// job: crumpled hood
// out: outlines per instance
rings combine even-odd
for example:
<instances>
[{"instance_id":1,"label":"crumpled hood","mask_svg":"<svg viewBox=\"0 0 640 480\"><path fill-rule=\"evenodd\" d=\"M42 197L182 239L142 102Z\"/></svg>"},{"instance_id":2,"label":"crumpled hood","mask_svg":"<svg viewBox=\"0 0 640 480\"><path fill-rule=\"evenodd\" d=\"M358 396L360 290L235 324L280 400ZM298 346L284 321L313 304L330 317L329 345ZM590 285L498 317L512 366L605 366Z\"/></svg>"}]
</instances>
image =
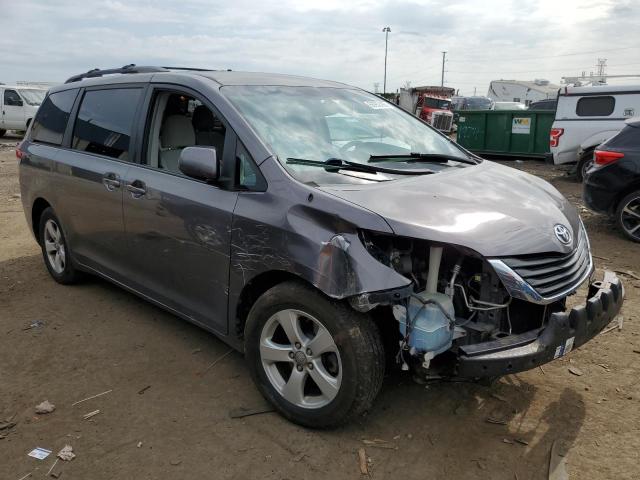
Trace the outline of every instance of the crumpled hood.
<instances>
[{"instance_id":1,"label":"crumpled hood","mask_svg":"<svg viewBox=\"0 0 640 480\"><path fill-rule=\"evenodd\" d=\"M450 168L435 174L417 176L373 185L333 185L320 187L325 191L376 213L384 218L397 235L460 245L470 248L487 257L499 257L548 252L566 253L574 249L580 226L579 217L575 208L550 184L532 175L485 160L479 165L462 168ZM557 224L565 225L572 233L572 242L564 246L555 235L554 228Z\"/></svg>"}]
</instances>

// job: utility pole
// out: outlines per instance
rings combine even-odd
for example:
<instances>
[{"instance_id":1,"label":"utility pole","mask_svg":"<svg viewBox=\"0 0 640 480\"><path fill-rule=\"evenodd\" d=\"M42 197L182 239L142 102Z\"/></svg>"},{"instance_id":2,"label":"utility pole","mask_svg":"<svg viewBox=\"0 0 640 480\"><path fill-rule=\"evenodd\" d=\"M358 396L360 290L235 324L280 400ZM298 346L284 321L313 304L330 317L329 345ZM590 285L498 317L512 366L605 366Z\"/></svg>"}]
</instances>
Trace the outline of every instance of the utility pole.
<instances>
[{"instance_id":1,"label":"utility pole","mask_svg":"<svg viewBox=\"0 0 640 480\"><path fill-rule=\"evenodd\" d=\"M444 79L445 65L446 51L443 51L442 54L442 67L441 82L441 86L444 86Z\"/></svg>"},{"instance_id":2,"label":"utility pole","mask_svg":"<svg viewBox=\"0 0 640 480\"><path fill-rule=\"evenodd\" d=\"M384 70L383 95L386 94L386 88L387 66L387 62L388 40L388 35L391 31L389 26L385 27L381 30L385 33L385 49Z\"/></svg>"}]
</instances>

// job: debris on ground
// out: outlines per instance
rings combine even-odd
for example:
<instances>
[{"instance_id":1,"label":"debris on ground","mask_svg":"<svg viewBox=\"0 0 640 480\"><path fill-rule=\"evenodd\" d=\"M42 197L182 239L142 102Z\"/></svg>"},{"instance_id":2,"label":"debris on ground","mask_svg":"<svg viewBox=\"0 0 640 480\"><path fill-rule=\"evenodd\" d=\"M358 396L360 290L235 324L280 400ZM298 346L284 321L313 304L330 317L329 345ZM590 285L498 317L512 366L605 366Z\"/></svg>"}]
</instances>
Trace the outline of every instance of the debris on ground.
<instances>
[{"instance_id":1,"label":"debris on ground","mask_svg":"<svg viewBox=\"0 0 640 480\"><path fill-rule=\"evenodd\" d=\"M100 413L100 411L99 409L88 413L84 415L83 414L83 419L86 420L87 420Z\"/></svg>"},{"instance_id":2,"label":"debris on ground","mask_svg":"<svg viewBox=\"0 0 640 480\"><path fill-rule=\"evenodd\" d=\"M613 325L602 331L601 334L604 334L617 329L619 331L623 330L622 329L623 323L623 317L624 316L620 315L618 317L618 321Z\"/></svg>"},{"instance_id":3,"label":"debris on ground","mask_svg":"<svg viewBox=\"0 0 640 480\"><path fill-rule=\"evenodd\" d=\"M385 440L381 439L372 439L374 440L363 439L362 442L364 444L371 447L396 450L399 448L397 446Z\"/></svg>"},{"instance_id":4,"label":"debris on ground","mask_svg":"<svg viewBox=\"0 0 640 480\"><path fill-rule=\"evenodd\" d=\"M183 462L180 460L171 460L170 463L172 466L177 466L181 464Z\"/></svg>"},{"instance_id":5,"label":"debris on ground","mask_svg":"<svg viewBox=\"0 0 640 480\"><path fill-rule=\"evenodd\" d=\"M251 408L247 408L241 407L230 410L229 413L230 418L242 418L255 415L266 413L274 412L273 408L269 406L262 406L264 407Z\"/></svg>"},{"instance_id":6,"label":"debris on ground","mask_svg":"<svg viewBox=\"0 0 640 480\"><path fill-rule=\"evenodd\" d=\"M19 479L17 480L26 480L24 479L28 478L32 476L32 473L29 473L25 475Z\"/></svg>"},{"instance_id":7,"label":"debris on ground","mask_svg":"<svg viewBox=\"0 0 640 480\"><path fill-rule=\"evenodd\" d=\"M73 448L69 445L66 445L58 452L57 457L64 461L69 461L73 460L76 456L73 452Z\"/></svg>"},{"instance_id":8,"label":"debris on ground","mask_svg":"<svg viewBox=\"0 0 640 480\"><path fill-rule=\"evenodd\" d=\"M529 442L528 442L523 439L517 438L513 439L518 443L526 446L529 445Z\"/></svg>"},{"instance_id":9,"label":"debris on ground","mask_svg":"<svg viewBox=\"0 0 640 480\"><path fill-rule=\"evenodd\" d=\"M49 470L46 475L50 475L53 470L57 464L59 460L57 457L53 464Z\"/></svg>"},{"instance_id":10,"label":"debris on ground","mask_svg":"<svg viewBox=\"0 0 640 480\"><path fill-rule=\"evenodd\" d=\"M582 370L577 367L573 366L569 366L568 369L571 374L578 376L582 376L583 374Z\"/></svg>"},{"instance_id":11,"label":"debris on ground","mask_svg":"<svg viewBox=\"0 0 640 480\"><path fill-rule=\"evenodd\" d=\"M614 272L620 274L628 276L636 280L640 280L640 276L636 275L634 272L630 271L618 270L614 270Z\"/></svg>"},{"instance_id":12,"label":"debris on ground","mask_svg":"<svg viewBox=\"0 0 640 480\"><path fill-rule=\"evenodd\" d=\"M358 448L359 467L361 475L369 475L369 472L366 452L364 448Z\"/></svg>"},{"instance_id":13,"label":"debris on ground","mask_svg":"<svg viewBox=\"0 0 640 480\"><path fill-rule=\"evenodd\" d=\"M304 453L300 453L294 457L292 461L299 462L307 455Z\"/></svg>"},{"instance_id":14,"label":"debris on ground","mask_svg":"<svg viewBox=\"0 0 640 480\"><path fill-rule=\"evenodd\" d=\"M137 444L137 448L141 448L143 444L142 440L141 442L140 440Z\"/></svg>"},{"instance_id":15,"label":"debris on ground","mask_svg":"<svg viewBox=\"0 0 640 480\"><path fill-rule=\"evenodd\" d=\"M41 447L37 447L32 450L32 451L28 453L28 456L39 459L39 460L43 460L49 456L52 452L52 451Z\"/></svg>"},{"instance_id":16,"label":"debris on ground","mask_svg":"<svg viewBox=\"0 0 640 480\"><path fill-rule=\"evenodd\" d=\"M36 414L47 414L53 412L55 409L55 405L51 403L47 400L45 400L36 406L35 409Z\"/></svg>"},{"instance_id":17,"label":"debris on ground","mask_svg":"<svg viewBox=\"0 0 640 480\"><path fill-rule=\"evenodd\" d=\"M72 404L71 406L74 406L84 402L101 396L109 393L113 391L112 389L92 396L86 398L78 401Z\"/></svg>"},{"instance_id":18,"label":"debris on ground","mask_svg":"<svg viewBox=\"0 0 640 480\"><path fill-rule=\"evenodd\" d=\"M234 348L230 348L230 349L215 360L202 372L197 374L198 376L202 376L208 372L208 371L225 358L229 355L234 352Z\"/></svg>"},{"instance_id":19,"label":"debris on ground","mask_svg":"<svg viewBox=\"0 0 640 480\"><path fill-rule=\"evenodd\" d=\"M35 320L30 324L22 329L24 331L31 330L31 329L43 327L45 324L46 323L42 320Z\"/></svg>"},{"instance_id":20,"label":"debris on ground","mask_svg":"<svg viewBox=\"0 0 640 480\"><path fill-rule=\"evenodd\" d=\"M563 455L561 455L559 448L558 441L554 440L551 447L550 452L549 463L548 480L568 480L569 478L568 474L566 470L566 460Z\"/></svg>"},{"instance_id":21,"label":"debris on ground","mask_svg":"<svg viewBox=\"0 0 640 480\"><path fill-rule=\"evenodd\" d=\"M491 393L491 397L492 397L498 400L503 402L508 403L508 400L503 396L496 393Z\"/></svg>"},{"instance_id":22,"label":"debris on ground","mask_svg":"<svg viewBox=\"0 0 640 480\"><path fill-rule=\"evenodd\" d=\"M139 390L138 393L140 395L144 394L147 390L151 388L151 385L148 385Z\"/></svg>"},{"instance_id":23,"label":"debris on ground","mask_svg":"<svg viewBox=\"0 0 640 480\"><path fill-rule=\"evenodd\" d=\"M486 418L486 422L493 424L503 425L507 425L508 423L508 421L506 419L500 418L493 416L491 416Z\"/></svg>"}]
</instances>

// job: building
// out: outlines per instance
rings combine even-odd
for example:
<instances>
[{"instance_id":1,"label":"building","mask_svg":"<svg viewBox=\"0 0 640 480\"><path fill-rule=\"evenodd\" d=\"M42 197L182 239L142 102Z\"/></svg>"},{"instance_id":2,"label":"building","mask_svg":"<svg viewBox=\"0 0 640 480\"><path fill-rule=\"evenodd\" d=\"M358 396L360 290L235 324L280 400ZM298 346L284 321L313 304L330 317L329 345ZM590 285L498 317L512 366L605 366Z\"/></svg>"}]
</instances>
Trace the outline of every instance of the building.
<instances>
[{"instance_id":1,"label":"building","mask_svg":"<svg viewBox=\"0 0 640 480\"><path fill-rule=\"evenodd\" d=\"M528 106L530 103L541 100L556 98L560 86L551 83L547 80L541 79L537 79L533 81L505 80L497 80L491 81L488 92L488 97L495 101L521 102Z\"/></svg>"}]
</instances>

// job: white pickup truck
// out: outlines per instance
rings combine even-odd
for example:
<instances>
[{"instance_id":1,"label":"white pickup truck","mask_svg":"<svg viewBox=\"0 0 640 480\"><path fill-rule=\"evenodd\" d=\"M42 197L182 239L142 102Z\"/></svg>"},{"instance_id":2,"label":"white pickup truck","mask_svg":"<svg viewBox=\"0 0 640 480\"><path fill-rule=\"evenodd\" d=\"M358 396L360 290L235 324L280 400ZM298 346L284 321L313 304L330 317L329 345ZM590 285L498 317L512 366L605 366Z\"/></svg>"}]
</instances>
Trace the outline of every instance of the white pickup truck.
<instances>
[{"instance_id":1,"label":"white pickup truck","mask_svg":"<svg viewBox=\"0 0 640 480\"><path fill-rule=\"evenodd\" d=\"M559 92L555 119L550 132L550 150L555 164L577 163L577 177L582 180L586 171L592 163L594 148L617 133L624 127L626 119L640 114L640 86L621 86L603 85L586 87L562 87Z\"/></svg>"},{"instance_id":2,"label":"white pickup truck","mask_svg":"<svg viewBox=\"0 0 640 480\"><path fill-rule=\"evenodd\" d=\"M30 123L43 100L48 90L31 86L13 86L0 84L0 137L4 136L7 130L26 131Z\"/></svg>"}]
</instances>

